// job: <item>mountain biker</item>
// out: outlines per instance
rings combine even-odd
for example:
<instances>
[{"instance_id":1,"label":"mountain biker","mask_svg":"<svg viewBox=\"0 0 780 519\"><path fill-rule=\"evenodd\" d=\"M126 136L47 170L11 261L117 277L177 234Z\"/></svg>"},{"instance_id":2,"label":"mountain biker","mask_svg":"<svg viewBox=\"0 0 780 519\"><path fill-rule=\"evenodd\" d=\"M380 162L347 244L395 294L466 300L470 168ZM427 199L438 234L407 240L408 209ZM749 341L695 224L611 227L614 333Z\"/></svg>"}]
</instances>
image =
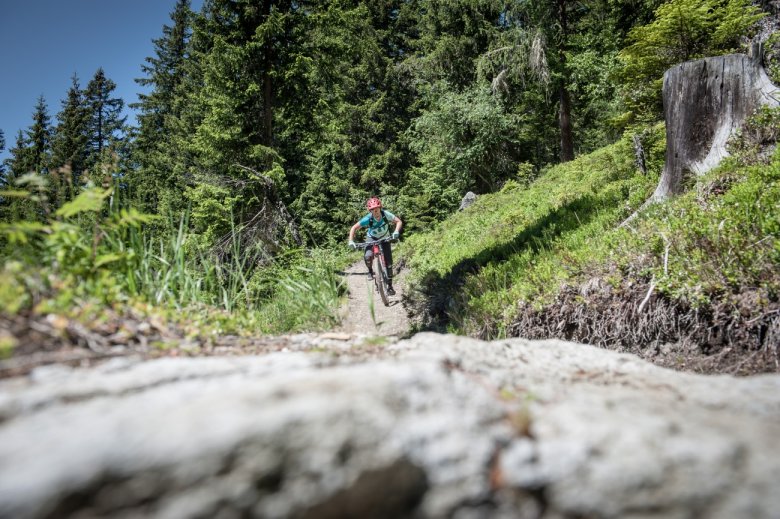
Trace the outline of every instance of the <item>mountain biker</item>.
<instances>
[{"instance_id":1,"label":"mountain biker","mask_svg":"<svg viewBox=\"0 0 780 519\"><path fill-rule=\"evenodd\" d=\"M377 197L372 197L367 200L366 205L369 213L352 226L349 233L349 247L357 249L354 239L355 232L362 227L367 228L368 239L376 241L391 236L393 240L397 240L402 226L402 221L392 213L383 209L381 200ZM383 242L380 246L385 257L388 276L388 295L396 295L392 285L392 255L390 242ZM373 253L372 248L366 248L364 258L368 271L368 277L371 281L374 276L372 267ZM395 223L395 228L390 236L389 228L390 223Z\"/></svg>"}]
</instances>

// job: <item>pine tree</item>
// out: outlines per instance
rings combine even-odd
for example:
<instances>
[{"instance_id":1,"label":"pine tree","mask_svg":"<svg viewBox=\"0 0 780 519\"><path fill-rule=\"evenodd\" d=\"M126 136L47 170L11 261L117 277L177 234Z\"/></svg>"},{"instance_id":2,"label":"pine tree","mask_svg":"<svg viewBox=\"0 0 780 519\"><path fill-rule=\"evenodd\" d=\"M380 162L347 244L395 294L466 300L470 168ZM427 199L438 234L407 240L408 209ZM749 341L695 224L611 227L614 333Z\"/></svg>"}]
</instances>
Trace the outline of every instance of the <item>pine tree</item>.
<instances>
[{"instance_id":1,"label":"pine tree","mask_svg":"<svg viewBox=\"0 0 780 519\"><path fill-rule=\"evenodd\" d=\"M35 174L35 164L33 148L22 130L18 130L15 145L9 149L10 157L4 162L8 169L6 173L7 184L10 189L25 189L29 186L21 186L17 183L24 175ZM36 218L36 208L34 203L29 199L17 198L8 198L3 205L2 221L32 220Z\"/></svg>"},{"instance_id":2,"label":"pine tree","mask_svg":"<svg viewBox=\"0 0 780 519\"><path fill-rule=\"evenodd\" d=\"M112 92L116 89L116 84L105 76L103 69L99 68L88 84L85 91L85 101L88 113L87 168L93 168L102 161L108 160L104 153L118 144L123 135L126 117L120 117L124 106L124 100L112 97Z\"/></svg>"},{"instance_id":3,"label":"pine tree","mask_svg":"<svg viewBox=\"0 0 780 519\"><path fill-rule=\"evenodd\" d=\"M16 138L15 145L9 149L10 157L3 162L8 169L7 176L9 184L13 185L14 181L23 175L30 172L34 171L31 149L29 143L22 130L18 130Z\"/></svg>"},{"instance_id":4,"label":"pine tree","mask_svg":"<svg viewBox=\"0 0 780 519\"><path fill-rule=\"evenodd\" d=\"M0 188L4 188L8 185L7 180L5 174L6 169L5 164L5 160L0 163ZM0 129L0 155L5 149L5 138L4 133L2 129Z\"/></svg>"},{"instance_id":5,"label":"pine tree","mask_svg":"<svg viewBox=\"0 0 780 519\"><path fill-rule=\"evenodd\" d=\"M444 81L456 91L461 91L471 86L476 77L476 68L473 63L487 50L497 31L496 25L502 14L504 2L496 0L430 0L414 2L414 15L418 20L413 43L414 53L409 55L406 61L407 66L415 68L418 78L432 85L439 81Z\"/></svg>"},{"instance_id":6,"label":"pine tree","mask_svg":"<svg viewBox=\"0 0 780 519\"><path fill-rule=\"evenodd\" d=\"M171 15L173 26L163 25L163 37L153 40L156 57L146 57L146 64L141 66L146 77L135 80L139 85L151 87L149 94L139 94L139 103L130 106L139 110L139 127L134 144L133 155L138 168L130 179L135 198L146 211L156 212L161 198L165 199L167 208L176 209L176 200L182 200L183 176L176 173L176 159L179 154L175 150L175 134L178 120L186 103L177 102L177 93L186 77L185 66L189 41L191 37L191 20L190 0L178 0L175 8Z\"/></svg>"},{"instance_id":7,"label":"pine tree","mask_svg":"<svg viewBox=\"0 0 780 519\"><path fill-rule=\"evenodd\" d=\"M87 165L88 121L88 111L85 99L84 91L80 89L78 78L74 75L66 99L62 101L62 109L57 116L58 122L54 135L52 147L52 167L55 172L53 182L57 198L57 205L73 198L77 193Z\"/></svg>"},{"instance_id":8,"label":"pine tree","mask_svg":"<svg viewBox=\"0 0 780 519\"><path fill-rule=\"evenodd\" d=\"M41 95L38 100L33 115L33 123L27 131L30 148L30 168L37 173L45 175L48 174L49 170L51 151L51 142L52 130L50 124L50 117L48 114L48 108L44 97Z\"/></svg>"},{"instance_id":9,"label":"pine tree","mask_svg":"<svg viewBox=\"0 0 780 519\"><path fill-rule=\"evenodd\" d=\"M411 153L399 137L417 112L417 93L407 72L396 66L408 53L406 29L410 21L401 14L406 3L390 0L382 2L356 2L352 4L326 5L299 24L301 43L297 44L298 61L308 63L303 75L291 60L289 67L297 81L285 82L277 96L281 115L277 121L280 151L285 160L285 172L296 198L293 206L315 242L332 241L335 237L331 229L352 223L362 209L365 198L371 194L380 194L391 204L411 160ZM322 206L330 209L324 214L318 210Z\"/></svg>"},{"instance_id":10,"label":"pine tree","mask_svg":"<svg viewBox=\"0 0 780 519\"><path fill-rule=\"evenodd\" d=\"M204 63L204 88L200 97L206 109L205 118L198 129L196 141L206 169L224 173L232 168L234 174L240 175L233 165L240 164L262 171L268 170L275 157L271 147L273 136L273 107L271 79L275 46L279 43L289 14L285 5L276 5L271 15L271 0L261 2L214 0L209 4L208 25L202 28L210 33L213 45Z\"/></svg>"},{"instance_id":11,"label":"pine tree","mask_svg":"<svg viewBox=\"0 0 780 519\"><path fill-rule=\"evenodd\" d=\"M8 222L8 211L11 200L9 197L0 195L0 222ZM0 190L6 190L10 188L9 180L6 175L6 165L7 159L0 162ZM0 128L0 155L5 149L5 138L3 130Z\"/></svg>"}]
</instances>

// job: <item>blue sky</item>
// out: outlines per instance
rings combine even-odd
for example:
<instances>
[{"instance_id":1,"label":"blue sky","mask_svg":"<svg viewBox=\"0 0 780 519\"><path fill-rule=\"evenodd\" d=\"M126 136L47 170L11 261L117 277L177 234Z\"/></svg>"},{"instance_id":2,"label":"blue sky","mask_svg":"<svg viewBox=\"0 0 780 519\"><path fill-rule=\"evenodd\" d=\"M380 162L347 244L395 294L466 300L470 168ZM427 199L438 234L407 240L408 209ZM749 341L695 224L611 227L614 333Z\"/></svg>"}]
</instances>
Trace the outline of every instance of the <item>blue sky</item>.
<instances>
[{"instance_id":1,"label":"blue sky","mask_svg":"<svg viewBox=\"0 0 780 519\"><path fill-rule=\"evenodd\" d=\"M170 15L177 0L0 0L0 126L6 138L6 148L0 155L0 161L8 157L8 149L14 145L18 131L27 129L32 123L32 115L39 96L44 95L53 125L74 74L78 76L81 87L85 87L99 67L103 68L107 77L117 84L114 94L124 100L126 105L137 101L137 93L143 91L133 80L142 76L141 67L146 57L154 54L152 39L161 37L163 25L171 25ZM192 9L198 11L202 4L202 0L191 0ZM134 113L126 108L129 123L135 123Z\"/></svg>"}]
</instances>

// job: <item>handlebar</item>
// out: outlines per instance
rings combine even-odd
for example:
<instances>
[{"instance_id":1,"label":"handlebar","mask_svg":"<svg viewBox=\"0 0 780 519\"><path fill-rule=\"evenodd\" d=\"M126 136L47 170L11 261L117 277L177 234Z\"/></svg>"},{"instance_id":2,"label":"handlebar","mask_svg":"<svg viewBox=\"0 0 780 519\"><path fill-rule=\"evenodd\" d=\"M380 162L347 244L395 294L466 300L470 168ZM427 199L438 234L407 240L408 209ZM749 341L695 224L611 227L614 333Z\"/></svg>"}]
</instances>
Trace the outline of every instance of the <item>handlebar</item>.
<instances>
[{"instance_id":1,"label":"handlebar","mask_svg":"<svg viewBox=\"0 0 780 519\"><path fill-rule=\"evenodd\" d=\"M391 237L387 237L372 241L369 242L355 243L356 249L366 250L365 249L373 247L374 245L378 245L386 242L393 243L398 241L398 239L394 239Z\"/></svg>"}]
</instances>

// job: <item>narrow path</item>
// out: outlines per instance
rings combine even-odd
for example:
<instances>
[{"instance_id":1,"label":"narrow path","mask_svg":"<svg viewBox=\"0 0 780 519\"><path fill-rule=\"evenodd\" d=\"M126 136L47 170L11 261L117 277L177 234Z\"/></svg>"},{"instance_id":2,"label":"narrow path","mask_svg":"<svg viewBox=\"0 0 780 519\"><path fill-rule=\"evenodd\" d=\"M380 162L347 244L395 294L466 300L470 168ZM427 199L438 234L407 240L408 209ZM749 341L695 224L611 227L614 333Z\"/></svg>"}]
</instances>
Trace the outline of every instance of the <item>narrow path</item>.
<instances>
[{"instance_id":1,"label":"narrow path","mask_svg":"<svg viewBox=\"0 0 780 519\"><path fill-rule=\"evenodd\" d=\"M365 263L361 260L347 268L344 273L348 289L348 300L342 312L342 324L336 331L351 334L394 336L400 337L406 335L410 328L410 321L405 308L402 303L402 297L406 287L406 269L396 273L394 280L395 296L391 296L389 306L384 306L372 282L368 281Z\"/></svg>"}]
</instances>

